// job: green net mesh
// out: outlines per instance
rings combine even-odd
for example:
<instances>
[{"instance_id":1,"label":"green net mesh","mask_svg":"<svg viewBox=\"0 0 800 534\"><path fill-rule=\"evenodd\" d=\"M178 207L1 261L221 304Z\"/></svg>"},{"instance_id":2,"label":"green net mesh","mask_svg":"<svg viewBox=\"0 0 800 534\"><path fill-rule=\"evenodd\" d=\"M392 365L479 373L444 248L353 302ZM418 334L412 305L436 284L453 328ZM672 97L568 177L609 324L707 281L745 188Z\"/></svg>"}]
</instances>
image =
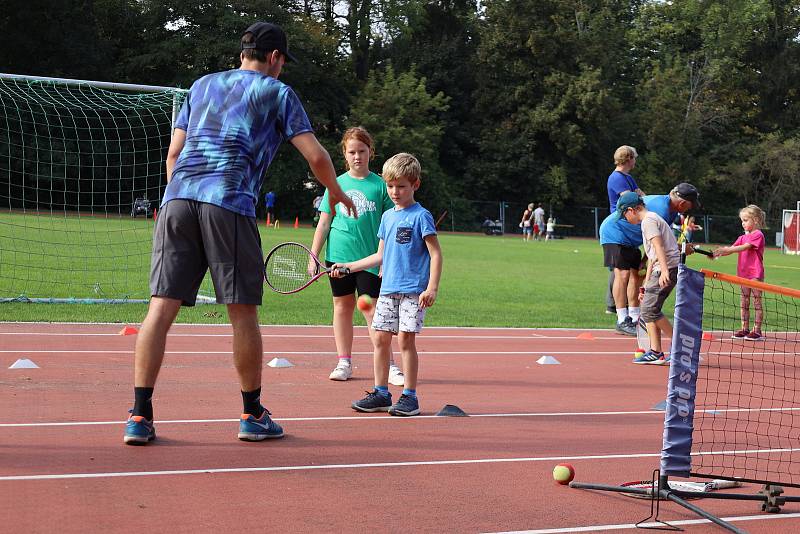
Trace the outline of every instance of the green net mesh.
<instances>
[{"instance_id":1,"label":"green net mesh","mask_svg":"<svg viewBox=\"0 0 800 534\"><path fill-rule=\"evenodd\" d=\"M165 184L165 163L173 119L186 93L181 90L121 92L102 89L92 84L0 77L0 300L104 302L140 302L149 298L148 280L154 218Z\"/></svg>"}]
</instances>

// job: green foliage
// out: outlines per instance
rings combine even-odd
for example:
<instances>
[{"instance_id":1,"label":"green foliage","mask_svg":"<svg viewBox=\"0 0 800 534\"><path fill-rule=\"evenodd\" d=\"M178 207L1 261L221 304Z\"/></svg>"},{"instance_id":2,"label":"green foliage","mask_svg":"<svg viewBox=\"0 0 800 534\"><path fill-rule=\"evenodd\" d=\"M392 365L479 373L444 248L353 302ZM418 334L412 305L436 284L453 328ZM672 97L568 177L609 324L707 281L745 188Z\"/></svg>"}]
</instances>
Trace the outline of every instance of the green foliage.
<instances>
[{"instance_id":1,"label":"green foliage","mask_svg":"<svg viewBox=\"0 0 800 534\"><path fill-rule=\"evenodd\" d=\"M404 73L397 74L392 66L388 66L383 73L373 73L354 104L350 114L351 124L364 126L374 136L376 148L375 169L379 170L385 160L398 152L410 152L419 159L423 170L422 186L417 198L432 211L436 211L448 194L447 179L439 166L438 158L443 128L438 116L447 110L449 98L440 92L432 95L426 90L426 79L418 77L414 69Z\"/></svg>"}]
</instances>

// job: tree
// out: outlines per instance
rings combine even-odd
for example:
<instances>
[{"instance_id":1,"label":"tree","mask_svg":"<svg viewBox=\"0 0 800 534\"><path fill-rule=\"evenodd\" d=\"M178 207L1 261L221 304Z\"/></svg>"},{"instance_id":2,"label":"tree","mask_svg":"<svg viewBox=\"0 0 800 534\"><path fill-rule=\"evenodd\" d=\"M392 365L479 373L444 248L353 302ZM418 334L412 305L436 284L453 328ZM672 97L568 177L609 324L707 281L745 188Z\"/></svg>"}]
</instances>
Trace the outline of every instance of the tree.
<instances>
[{"instance_id":1,"label":"tree","mask_svg":"<svg viewBox=\"0 0 800 534\"><path fill-rule=\"evenodd\" d=\"M430 94L426 87L426 78L418 76L415 70L398 74L391 65L385 71L371 74L363 90L355 101L350 114L350 124L363 126L374 136L376 148L376 164L378 169L388 157L400 152L410 152L419 159L423 170L422 188L419 194L431 211L445 204L454 189L438 164L438 156L444 127L439 117L448 109L449 99L442 93Z\"/></svg>"}]
</instances>

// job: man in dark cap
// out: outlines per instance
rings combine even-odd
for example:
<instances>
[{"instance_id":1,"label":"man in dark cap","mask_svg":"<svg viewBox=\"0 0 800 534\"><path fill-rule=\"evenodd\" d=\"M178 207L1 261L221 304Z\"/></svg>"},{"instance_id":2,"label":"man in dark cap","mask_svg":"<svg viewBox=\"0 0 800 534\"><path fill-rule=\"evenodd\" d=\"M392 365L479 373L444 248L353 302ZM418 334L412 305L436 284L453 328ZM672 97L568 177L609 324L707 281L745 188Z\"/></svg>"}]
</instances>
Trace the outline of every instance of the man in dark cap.
<instances>
[{"instance_id":1,"label":"man in dark cap","mask_svg":"<svg viewBox=\"0 0 800 534\"><path fill-rule=\"evenodd\" d=\"M270 412L261 405L262 342L257 311L263 297L263 258L255 210L267 168L284 140L290 142L305 158L317 179L328 188L332 207L340 202L355 215L355 206L338 185L330 156L317 140L301 102L290 87L277 80L286 61L294 62L284 31L277 25L259 21L247 29L241 39L241 68L203 76L192 85L176 121L166 161L167 184L154 233L150 281L151 301L135 345L134 406L126 426L124 443L144 445L155 438L151 397L164 355L167 334L182 305L194 306L199 287L208 269L214 284L218 303L226 304L233 331L233 357L240 384L244 408L240 419L238 437L249 442L284 436L282 428L270 419Z\"/></svg>"}]
</instances>

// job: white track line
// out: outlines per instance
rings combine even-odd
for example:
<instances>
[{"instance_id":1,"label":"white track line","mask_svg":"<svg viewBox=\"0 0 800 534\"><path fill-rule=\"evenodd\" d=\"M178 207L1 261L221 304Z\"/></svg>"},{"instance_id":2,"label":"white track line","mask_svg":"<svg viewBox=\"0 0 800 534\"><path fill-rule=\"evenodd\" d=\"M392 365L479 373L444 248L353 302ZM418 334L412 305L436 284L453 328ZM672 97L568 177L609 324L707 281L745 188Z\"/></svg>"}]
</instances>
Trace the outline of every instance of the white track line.
<instances>
[{"instance_id":1,"label":"white track line","mask_svg":"<svg viewBox=\"0 0 800 534\"><path fill-rule=\"evenodd\" d=\"M654 528L663 527L663 523L649 522L638 525L635 524L597 525L557 528L515 531L498 532L493 534L555 534L581 532L597 532L601 531L646 528ZM732 522L790 519L800 518L800 513L790 513L786 514L768 514L752 516L734 516L721 518L725 521ZM704 519L695 519L691 520L666 520L669 524L677 526L707 524L711 524L711 521Z\"/></svg>"},{"instance_id":2,"label":"white track line","mask_svg":"<svg viewBox=\"0 0 800 534\"><path fill-rule=\"evenodd\" d=\"M530 356L545 353L549 355L620 355L621 351L550 351L546 350L512 351L432 351L422 348L418 348L419 354L438 355L526 355ZM0 353L55 354L121 354L132 355L134 350L30 350L19 349L15 350L0 350ZM265 355L277 354L288 355L335 355L337 351L264 351ZM185 354L232 355L233 351L166 351L165 354L172 354L176 355ZM374 351L353 351L353 355L372 355Z\"/></svg>"},{"instance_id":3,"label":"white track line","mask_svg":"<svg viewBox=\"0 0 800 534\"><path fill-rule=\"evenodd\" d=\"M468 417L477 418L539 417L543 418L554 417L618 416L623 415L656 415L663 417L663 410L652 410L630 411L578 412L537 412L515 413L472 414ZM337 421L389 422L413 421L423 419L441 419L441 416L431 415L422 415L411 418L356 416L331 416L274 418L274 420L284 422L314 422ZM61 427L111 425L122 425L126 423L121 420L113 421L85 421L63 422L9 423L0 423L0 428ZM730 409L711 409L697 408L696 413L702 413L706 412L716 414L746 412L771 412L800 411L800 407L774 407L776 408ZM239 419L222 419L215 419L155 420L158 425L173 424L198 424L239 422Z\"/></svg>"},{"instance_id":4,"label":"white track line","mask_svg":"<svg viewBox=\"0 0 800 534\"><path fill-rule=\"evenodd\" d=\"M456 460L440 460L348 464L326 464L260 467L219 468L171 470L87 473L73 473L0 476L0 481L81 479L176 475L247 473L328 470L347 469L382 468L451 465L486 464L528 462L594 460L607 460L639 458L660 458L662 453L623 453L600 455L559 456L537 457L499 458ZM800 449L757 449L700 453L700 455L763 454L794 452Z\"/></svg>"},{"instance_id":5,"label":"white track line","mask_svg":"<svg viewBox=\"0 0 800 534\"><path fill-rule=\"evenodd\" d=\"M568 340L577 340L576 336L556 336L532 333L527 336L477 335L426 335L426 339L497 339L529 341L533 339ZM120 333L90 333L46 332L0 332L0 336L43 337L120 337ZM167 337L172 338L184 337L189 338L233 338L232 333L170 333ZM262 333L261 338L289 338L330 339L333 334L266 334ZM630 336L594 337L594 340L630 341ZM369 335L355 335L354 339L369 339Z\"/></svg>"}]
</instances>

